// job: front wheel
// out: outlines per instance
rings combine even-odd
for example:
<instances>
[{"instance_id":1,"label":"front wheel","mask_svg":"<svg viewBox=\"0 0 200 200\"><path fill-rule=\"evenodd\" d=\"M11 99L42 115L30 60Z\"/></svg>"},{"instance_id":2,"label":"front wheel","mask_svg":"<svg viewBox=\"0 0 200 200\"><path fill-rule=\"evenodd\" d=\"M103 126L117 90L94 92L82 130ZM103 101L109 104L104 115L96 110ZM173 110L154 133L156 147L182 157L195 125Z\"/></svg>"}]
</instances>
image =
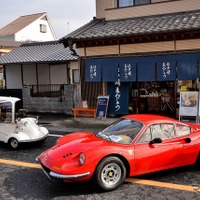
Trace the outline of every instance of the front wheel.
<instances>
[{"instance_id":1,"label":"front wheel","mask_svg":"<svg viewBox=\"0 0 200 200\"><path fill-rule=\"evenodd\" d=\"M196 160L195 165L194 165L196 169L199 169L200 167L200 152L199 152L197 157Z\"/></svg>"},{"instance_id":2,"label":"front wheel","mask_svg":"<svg viewBox=\"0 0 200 200\"><path fill-rule=\"evenodd\" d=\"M9 141L9 146L13 149L17 149L19 147L19 143L17 139L15 138L11 138Z\"/></svg>"},{"instance_id":3,"label":"front wheel","mask_svg":"<svg viewBox=\"0 0 200 200\"><path fill-rule=\"evenodd\" d=\"M126 177L126 169L123 162L118 158L116 157L106 157L108 158L104 158L97 167L95 172L94 176L97 186L101 189L105 191L107 191L115 189L123 183Z\"/></svg>"}]
</instances>

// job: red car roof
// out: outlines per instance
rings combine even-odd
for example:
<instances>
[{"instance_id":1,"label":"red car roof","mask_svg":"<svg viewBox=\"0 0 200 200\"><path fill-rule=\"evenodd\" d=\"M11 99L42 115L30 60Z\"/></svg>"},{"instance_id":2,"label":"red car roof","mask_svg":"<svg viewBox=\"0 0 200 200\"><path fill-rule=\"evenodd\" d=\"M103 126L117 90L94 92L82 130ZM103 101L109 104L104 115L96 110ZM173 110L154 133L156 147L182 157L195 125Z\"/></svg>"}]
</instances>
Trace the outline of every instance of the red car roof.
<instances>
[{"instance_id":1,"label":"red car roof","mask_svg":"<svg viewBox=\"0 0 200 200\"><path fill-rule=\"evenodd\" d=\"M178 120L168 117L160 115L148 114L133 114L131 115L127 115L122 118L126 118L133 119L139 121L140 121L146 124L147 123L152 123L160 121L164 121L163 120L165 121L178 122Z\"/></svg>"}]
</instances>

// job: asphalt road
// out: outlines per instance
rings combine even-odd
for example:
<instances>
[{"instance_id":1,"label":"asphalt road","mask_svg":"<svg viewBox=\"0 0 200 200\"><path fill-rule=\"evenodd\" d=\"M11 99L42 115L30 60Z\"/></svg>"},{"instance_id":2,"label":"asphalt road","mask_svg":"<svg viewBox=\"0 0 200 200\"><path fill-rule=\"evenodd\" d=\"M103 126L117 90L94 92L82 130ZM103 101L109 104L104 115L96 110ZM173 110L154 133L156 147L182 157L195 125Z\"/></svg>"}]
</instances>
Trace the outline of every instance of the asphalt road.
<instances>
[{"instance_id":1,"label":"asphalt road","mask_svg":"<svg viewBox=\"0 0 200 200\"><path fill-rule=\"evenodd\" d=\"M91 182L83 183L65 183L61 181L52 179L51 181L46 177L40 167L35 161L35 159L39 154L53 145L58 137L56 137L58 133L54 132L55 136L49 136L44 143L31 144L22 146L19 150L9 150L6 145L0 143L0 169L1 173L0 180L0 200L63 200L67 199L74 200L130 200L160 200L164 199L175 200L189 200L187 199L200 200L200 168L199 170L192 167L187 167L136 177L128 178L125 183L116 190L109 192L99 192Z\"/></svg>"}]
</instances>

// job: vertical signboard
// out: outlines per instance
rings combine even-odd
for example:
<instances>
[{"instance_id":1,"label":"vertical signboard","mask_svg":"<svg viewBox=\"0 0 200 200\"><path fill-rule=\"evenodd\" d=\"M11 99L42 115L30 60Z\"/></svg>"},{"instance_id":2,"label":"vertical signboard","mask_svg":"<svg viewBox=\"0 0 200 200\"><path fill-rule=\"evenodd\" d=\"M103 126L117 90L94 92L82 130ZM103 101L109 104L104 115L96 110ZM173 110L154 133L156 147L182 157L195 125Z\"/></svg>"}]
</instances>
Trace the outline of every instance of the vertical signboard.
<instances>
[{"instance_id":1,"label":"vertical signboard","mask_svg":"<svg viewBox=\"0 0 200 200\"><path fill-rule=\"evenodd\" d=\"M105 117L106 119L108 105L109 101L109 96L101 95L103 96L98 96L97 99L97 105L96 116L97 118L101 118Z\"/></svg>"},{"instance_id":2,"label":"vertical signboard","mask_svg":"<svg viewBox=\"0 0 200 200\"><path fill-rule=\"evenodd\" d=\"M184 91L186 92L181 92L180 95L180 103L179 112L179 116L194 116L196 117L198 113L198 92L194 91Z\"/></svg>"}]
</instances>

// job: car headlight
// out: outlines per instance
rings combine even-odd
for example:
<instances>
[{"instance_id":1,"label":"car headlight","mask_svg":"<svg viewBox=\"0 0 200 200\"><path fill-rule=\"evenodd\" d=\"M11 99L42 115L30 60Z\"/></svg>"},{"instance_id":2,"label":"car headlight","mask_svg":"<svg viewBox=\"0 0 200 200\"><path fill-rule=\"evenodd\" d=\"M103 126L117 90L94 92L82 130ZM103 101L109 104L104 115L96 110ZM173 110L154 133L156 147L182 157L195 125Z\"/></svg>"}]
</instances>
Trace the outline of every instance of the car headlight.
<instances>
[{"instance_id":1,"label":"car headlight","mask_svg":"<svg viewBox=\"0 0 200 200\"><path fill-rule=\"evenodd\" d=\"M84 153L80 153L79 156L79 161L81 165L84 165L85 161L85 157Z\"/></svg>"}]
</instances>

